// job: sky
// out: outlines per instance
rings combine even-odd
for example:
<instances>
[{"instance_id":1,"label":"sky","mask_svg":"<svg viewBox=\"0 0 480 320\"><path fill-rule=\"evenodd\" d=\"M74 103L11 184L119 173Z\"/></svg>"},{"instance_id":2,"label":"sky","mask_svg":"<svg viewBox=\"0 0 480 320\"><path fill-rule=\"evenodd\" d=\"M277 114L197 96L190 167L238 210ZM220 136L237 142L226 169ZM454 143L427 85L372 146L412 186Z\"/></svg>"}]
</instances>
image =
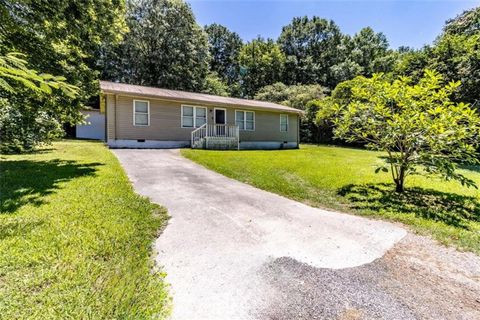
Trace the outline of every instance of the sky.
<instances>
[{"instance_id":1,"label":"sky","mask_svg":"<svg viewBox=\"0 0 480 320\"><path fill-rule=\"evenodd\" d=\"M480 0L445 0L441 1L429 0L372 0L368 1L356 0L256 0L186 0L190 3L197 20L200 25L219 23L236 32L247 42L259 36L276 39L280 34L282 26L289 24L294 16L315 16L334 20L344 33L353 35L364 27L369 26L378 32L383 32L387 37L392 48L397 48L402 45L418 48L433 41L441 31L445 21L456 16L466 10L480 5Z\"/></svg>"}]
</instances>

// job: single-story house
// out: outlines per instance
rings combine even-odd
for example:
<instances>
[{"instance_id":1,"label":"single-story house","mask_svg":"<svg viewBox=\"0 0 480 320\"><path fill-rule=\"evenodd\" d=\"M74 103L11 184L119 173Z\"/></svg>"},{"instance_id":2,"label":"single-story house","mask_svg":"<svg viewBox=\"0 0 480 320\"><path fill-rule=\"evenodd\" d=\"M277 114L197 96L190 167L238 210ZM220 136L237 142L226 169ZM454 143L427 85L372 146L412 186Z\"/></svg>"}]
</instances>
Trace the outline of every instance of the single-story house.
<instances>
[{"instance_id":1,"label":"single-story house","mask_svg":"<svg viewBox=\"0 0 480 320\"><path fill-rule=\"evenodd\" d=\"M268 102L234 98L158 88L102 81L100 83L101 93L100 110L105 113L105 135L107 144L113 148L169 148L184 147L218 149L262 149L299 148L299 119L302 111L290 107Z\"/></svg>"}]
</instances>

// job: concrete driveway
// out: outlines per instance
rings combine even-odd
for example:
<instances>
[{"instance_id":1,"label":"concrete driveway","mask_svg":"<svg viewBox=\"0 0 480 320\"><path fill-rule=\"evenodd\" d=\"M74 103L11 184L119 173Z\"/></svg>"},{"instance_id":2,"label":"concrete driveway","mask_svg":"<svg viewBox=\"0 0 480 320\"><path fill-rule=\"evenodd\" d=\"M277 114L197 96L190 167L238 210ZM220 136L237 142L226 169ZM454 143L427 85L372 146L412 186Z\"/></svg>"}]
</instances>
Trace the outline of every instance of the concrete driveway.
<instances>
[{"instance_id":1,"label":"concrete driveway","mask_svg":"<svg viewBox=\"0 0 480 320\"><path fill-rule=\"evenodd\" d=\"M406 235L405 230L392 224L314 208L233 180L208 170L182 157L178 150L124 150L113 150L126 170L137 192L166 207L172 217L167 227L156 243L158 253L157 262L165 268L173 299L173 319L248 319L263 318L266 309L279 299L274 280L285 276L279 268L272 268L272 263L289 261L313 268L341 269L363 265L383 256L385 252ZM292 278L285 281L299 282Z\"/></svg>"}]
</instances>

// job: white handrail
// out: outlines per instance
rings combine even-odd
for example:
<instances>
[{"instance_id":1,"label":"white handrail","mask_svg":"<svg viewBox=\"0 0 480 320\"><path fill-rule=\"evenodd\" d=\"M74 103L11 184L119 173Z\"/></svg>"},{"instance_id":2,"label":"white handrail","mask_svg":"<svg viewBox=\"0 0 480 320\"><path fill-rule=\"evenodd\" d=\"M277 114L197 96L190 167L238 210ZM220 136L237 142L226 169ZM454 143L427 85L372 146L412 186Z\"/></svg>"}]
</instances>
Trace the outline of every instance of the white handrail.
<instances>
[{"instance_id":1,"label":"white handrail","mask_svg":"<svg viewBox=\"0 0 480 320\"><path fill-rule=\"evenodd\" d=\"M235 139L239 147L239 128L237 125L219 124L203 124L202 126L196 129L191 132L191 144L192 148L196 147L197 143L201 143L205 142L205 146L208 150L208 138L221 139L227 139L231 141L231 139Z\"/></svg>"},{"instance_id":2,"label":"white handrail","mask_svg":"<svg viewBox=\"0 0 480 320\"><path fill-rule=\"evenodd\" d=\"M206 129L207 125L205 122L205 124L196 129L191 132L191 147L194 147L194 143L199 140L205 137L206 135Z\"/></svg>"}]
</instances>

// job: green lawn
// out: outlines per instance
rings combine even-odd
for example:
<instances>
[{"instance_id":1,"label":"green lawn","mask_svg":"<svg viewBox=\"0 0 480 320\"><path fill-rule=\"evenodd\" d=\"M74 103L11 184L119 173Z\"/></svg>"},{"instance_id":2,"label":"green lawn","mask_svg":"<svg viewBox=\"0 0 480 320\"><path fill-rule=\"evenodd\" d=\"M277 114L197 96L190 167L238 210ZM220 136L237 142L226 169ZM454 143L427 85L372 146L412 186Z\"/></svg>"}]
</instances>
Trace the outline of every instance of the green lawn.
<instances>
[{"instance_id":1,"label":"green lawn","mask_svg":"<svg viewBox=\"0 0 480 320\"><path fill-rule=\"evenodd\" d=\"M34 319L88 319L141 319L156 317L163 318L168 311L170 303L163 280L164 276L159 271L153 272L152 243L167 219L167 214L164 209L135 194L126 175L114 155L100 143L83 141L61 141L34 154L1 156L0 209L0 318L5 319L29 318Z\"/></svg>"},{"instance_id":2,"label":"green lawn","mask_svg":"<svg viewBox=\"0 0 480 320\"><path fill-rule=\"evenodd\" d=\"M272 192L315 206L402 222L411 226L413 230L423 234L428 234L446 244L453 244L460 248L480 253L480 195L479 190L463 187L457 182L447 182L438 179L415 176L407 177L407 192L402 195L395 193L390 174L384 173L374 174L375 165L382 162L382 153L349 148L304 145L298 150L260 151L231 151L181 150L184 156L222 174ZM462 171L468 176L473 179L480 185L480 167L472 167Z\"/></svg>"}]
</instances>

